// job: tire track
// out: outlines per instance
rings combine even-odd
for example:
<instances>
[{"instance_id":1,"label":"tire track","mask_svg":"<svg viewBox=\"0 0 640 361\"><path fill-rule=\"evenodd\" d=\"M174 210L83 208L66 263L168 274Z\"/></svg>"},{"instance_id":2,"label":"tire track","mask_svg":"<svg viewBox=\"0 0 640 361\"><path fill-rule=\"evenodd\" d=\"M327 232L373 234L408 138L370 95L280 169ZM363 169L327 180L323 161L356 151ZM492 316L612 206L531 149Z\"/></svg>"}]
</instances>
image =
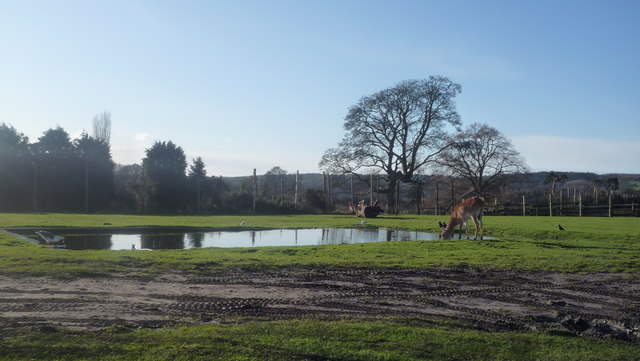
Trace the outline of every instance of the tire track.
<instances>
[{"instance_id":1,"label":"tire track","mask_svg":"<svg viewBox=\"0 0 640 361\"><path fill-rule=\"evenodd\" d=\"M216 322L241 316L270 320L306 318L341 319L345 316L370 319L397 318L423 323L432 323L439 319L447 319L485 329L503 330L558 329L584 336L617 338L638 341L640 337L640 296L634 291L640 289L640 278L635 276L603 274L593 275L567 275L547 273L520 273L504 271L484 271L466 268L446 269L323 269L307 267L298 267L280 270L226 270L201 274L196 277L176 274L154 277L117 277L94 279L47 280L38 278L30 280L0 278L4 287L0 288L0 325L28 325L53 323L67 327L85 329L106 327L113 324L123 324L129 327L162 327L168 325Z\"/></svg>"}]
</instances>

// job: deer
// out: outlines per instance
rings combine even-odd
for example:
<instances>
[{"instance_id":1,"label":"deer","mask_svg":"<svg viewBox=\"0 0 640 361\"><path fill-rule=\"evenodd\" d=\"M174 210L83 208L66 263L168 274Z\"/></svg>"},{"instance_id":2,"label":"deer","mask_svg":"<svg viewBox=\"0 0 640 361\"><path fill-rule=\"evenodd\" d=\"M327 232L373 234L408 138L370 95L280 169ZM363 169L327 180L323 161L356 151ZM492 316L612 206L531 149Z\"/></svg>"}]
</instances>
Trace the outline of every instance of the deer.
<instances>
[{"instance_id":1,"label":"deer","mask_svg":"<svg viewBox=\"0 0 640 361\"><path fill-rule=\"evenodd\" d=\"M460 225L459 239L461 239L463 224L466 231L467 239L469 239L468 224L467 225L469 218L474 222L475 230L474 240L477 240L478 232L478 227L480 230L480 240L483 240L482 219L484 203L484 199L477 196L464 200L454 207L450 217L449 224L438 222L442 231L440 238L442 240L451 240L456 225Z\"/></svg>"},{"instance_id":2,"label":"deer","mask_svg":"<svg viewBox=\"0 0 640 361\"><path fill-rule=\"evenodd\" d=\"M372 218L376 218L380 213L384 213L384 210L378 206L378 199L371 206L367 206L364 200L361 200L355 208L350 202L349 204L349 209L351 213L355 214L359 217Z\"/></svg>"}]
</instances>

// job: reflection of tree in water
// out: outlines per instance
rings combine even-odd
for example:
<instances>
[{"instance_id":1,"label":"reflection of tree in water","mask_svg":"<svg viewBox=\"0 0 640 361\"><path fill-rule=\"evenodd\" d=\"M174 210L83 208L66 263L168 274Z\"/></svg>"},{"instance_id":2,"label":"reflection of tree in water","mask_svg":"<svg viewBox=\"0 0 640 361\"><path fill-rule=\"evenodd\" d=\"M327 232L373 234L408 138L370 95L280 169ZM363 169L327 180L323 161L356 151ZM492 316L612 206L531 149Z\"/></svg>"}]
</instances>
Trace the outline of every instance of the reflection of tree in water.
<instances>
[{"instance_id":1,"label":"reflection of tree in water","mask_svg":"<svg viewBox=\"0 0 640 361\"><path fill-rule=\"evenodd\" d=\"M141 242L142 248L157 249L184 249L184 242L185 234L141 234Z\"/></svg>"},{"instance_id":2,"label":"reflection of tree in water","mask_svg":"<svg viewBox=\"0 0 640 361\"><path fill-rule=\"evenodd\" d=\"M199 233L188 233L187 232L186 237L188 241L188 244L195 248L201 248L203 243L205 234L201 232Z\"/></svg>"},{"instance_id":3,"label":"reflection of tree in water","mask_svg":"<svg viewBox=\"0 0 640 361\"><path fill-rule=\"evenodd\" d=\"M353 236L354 229L322 229L320 244L325 244L329 245L332 244L340 244L351 243ZM297 245L297 232L296 235L296 240L295 244Z\"/></svg>"},{"instance_id":4,"label":"reflection of tree in water","mask_svg":"<svg viewBox=\"0 0 640 361\"><path fill-rule=\"evenodd\" d=\"M94 250L111 249L112 245L112 235L97 235L87 235L65 236L65 244L66 248L70 249L81 250Z\"/></svg>"}]
</instances>

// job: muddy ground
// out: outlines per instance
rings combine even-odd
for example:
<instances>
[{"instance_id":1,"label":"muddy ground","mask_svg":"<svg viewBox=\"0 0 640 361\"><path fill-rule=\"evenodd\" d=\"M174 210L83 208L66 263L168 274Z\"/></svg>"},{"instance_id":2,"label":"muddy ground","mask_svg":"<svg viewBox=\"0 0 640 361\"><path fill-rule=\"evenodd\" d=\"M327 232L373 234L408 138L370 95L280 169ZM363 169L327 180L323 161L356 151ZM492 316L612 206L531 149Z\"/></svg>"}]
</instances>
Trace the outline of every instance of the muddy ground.
<instances>
[{"instance_id":1,"label":"muddy ground","mask_svg":"<svg viewBox=\"0 0 640 361\"><path fill-rule=\"evenodd\" d=\"M201 276L191 276L183 274L163 274L152 279L125 277L60 279L0 276L0 328L47 327L94 330L117 324L133 328L156 328L180 325L234 322L250 319L269 320L312 319L335 320L353 318L370 320L385 319L403 320L413 325L454 324L482 330L541 330L579 335L585 337L611 338L640 342L640 276L625 274L600 274L578 275L573 274L494 272L463 268L453 269L333 269L291 268L277 271L226 270Z\"/></svg>"}]
</instances>

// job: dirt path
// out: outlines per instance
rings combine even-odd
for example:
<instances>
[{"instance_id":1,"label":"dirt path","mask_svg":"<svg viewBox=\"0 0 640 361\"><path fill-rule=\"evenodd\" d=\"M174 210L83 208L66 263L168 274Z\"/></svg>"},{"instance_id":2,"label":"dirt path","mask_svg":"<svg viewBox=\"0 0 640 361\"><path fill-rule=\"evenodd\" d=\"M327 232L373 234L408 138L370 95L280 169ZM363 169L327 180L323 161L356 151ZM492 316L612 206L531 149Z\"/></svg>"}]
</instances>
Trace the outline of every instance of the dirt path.
<instances>
[{"instance_id":1,"label":"dirt path","mask_svg":"<svg viewBox=\"0 0 640 361\"><path fill-rule=\"evenodd\" d=\"M258 317L262 320L314 318L326 320L352 318L378 319L391 317L413 323L431 323L449 320L484 330L557 330L583 336L624 339L640 343L640 276L624 274L569 275L548 273L481 272L465 269L439 269L417 270L383 269L335 270L297 268L280 271L225 271L199 278L176 274L165 274L151 280L121 277L60 280L32 277L15 278L0 276L0 328L11 328L39 326L92 330L118 324L130 327L162 327L181 324L236 321L238 316Z\"/></svg>"}]
</instances>

